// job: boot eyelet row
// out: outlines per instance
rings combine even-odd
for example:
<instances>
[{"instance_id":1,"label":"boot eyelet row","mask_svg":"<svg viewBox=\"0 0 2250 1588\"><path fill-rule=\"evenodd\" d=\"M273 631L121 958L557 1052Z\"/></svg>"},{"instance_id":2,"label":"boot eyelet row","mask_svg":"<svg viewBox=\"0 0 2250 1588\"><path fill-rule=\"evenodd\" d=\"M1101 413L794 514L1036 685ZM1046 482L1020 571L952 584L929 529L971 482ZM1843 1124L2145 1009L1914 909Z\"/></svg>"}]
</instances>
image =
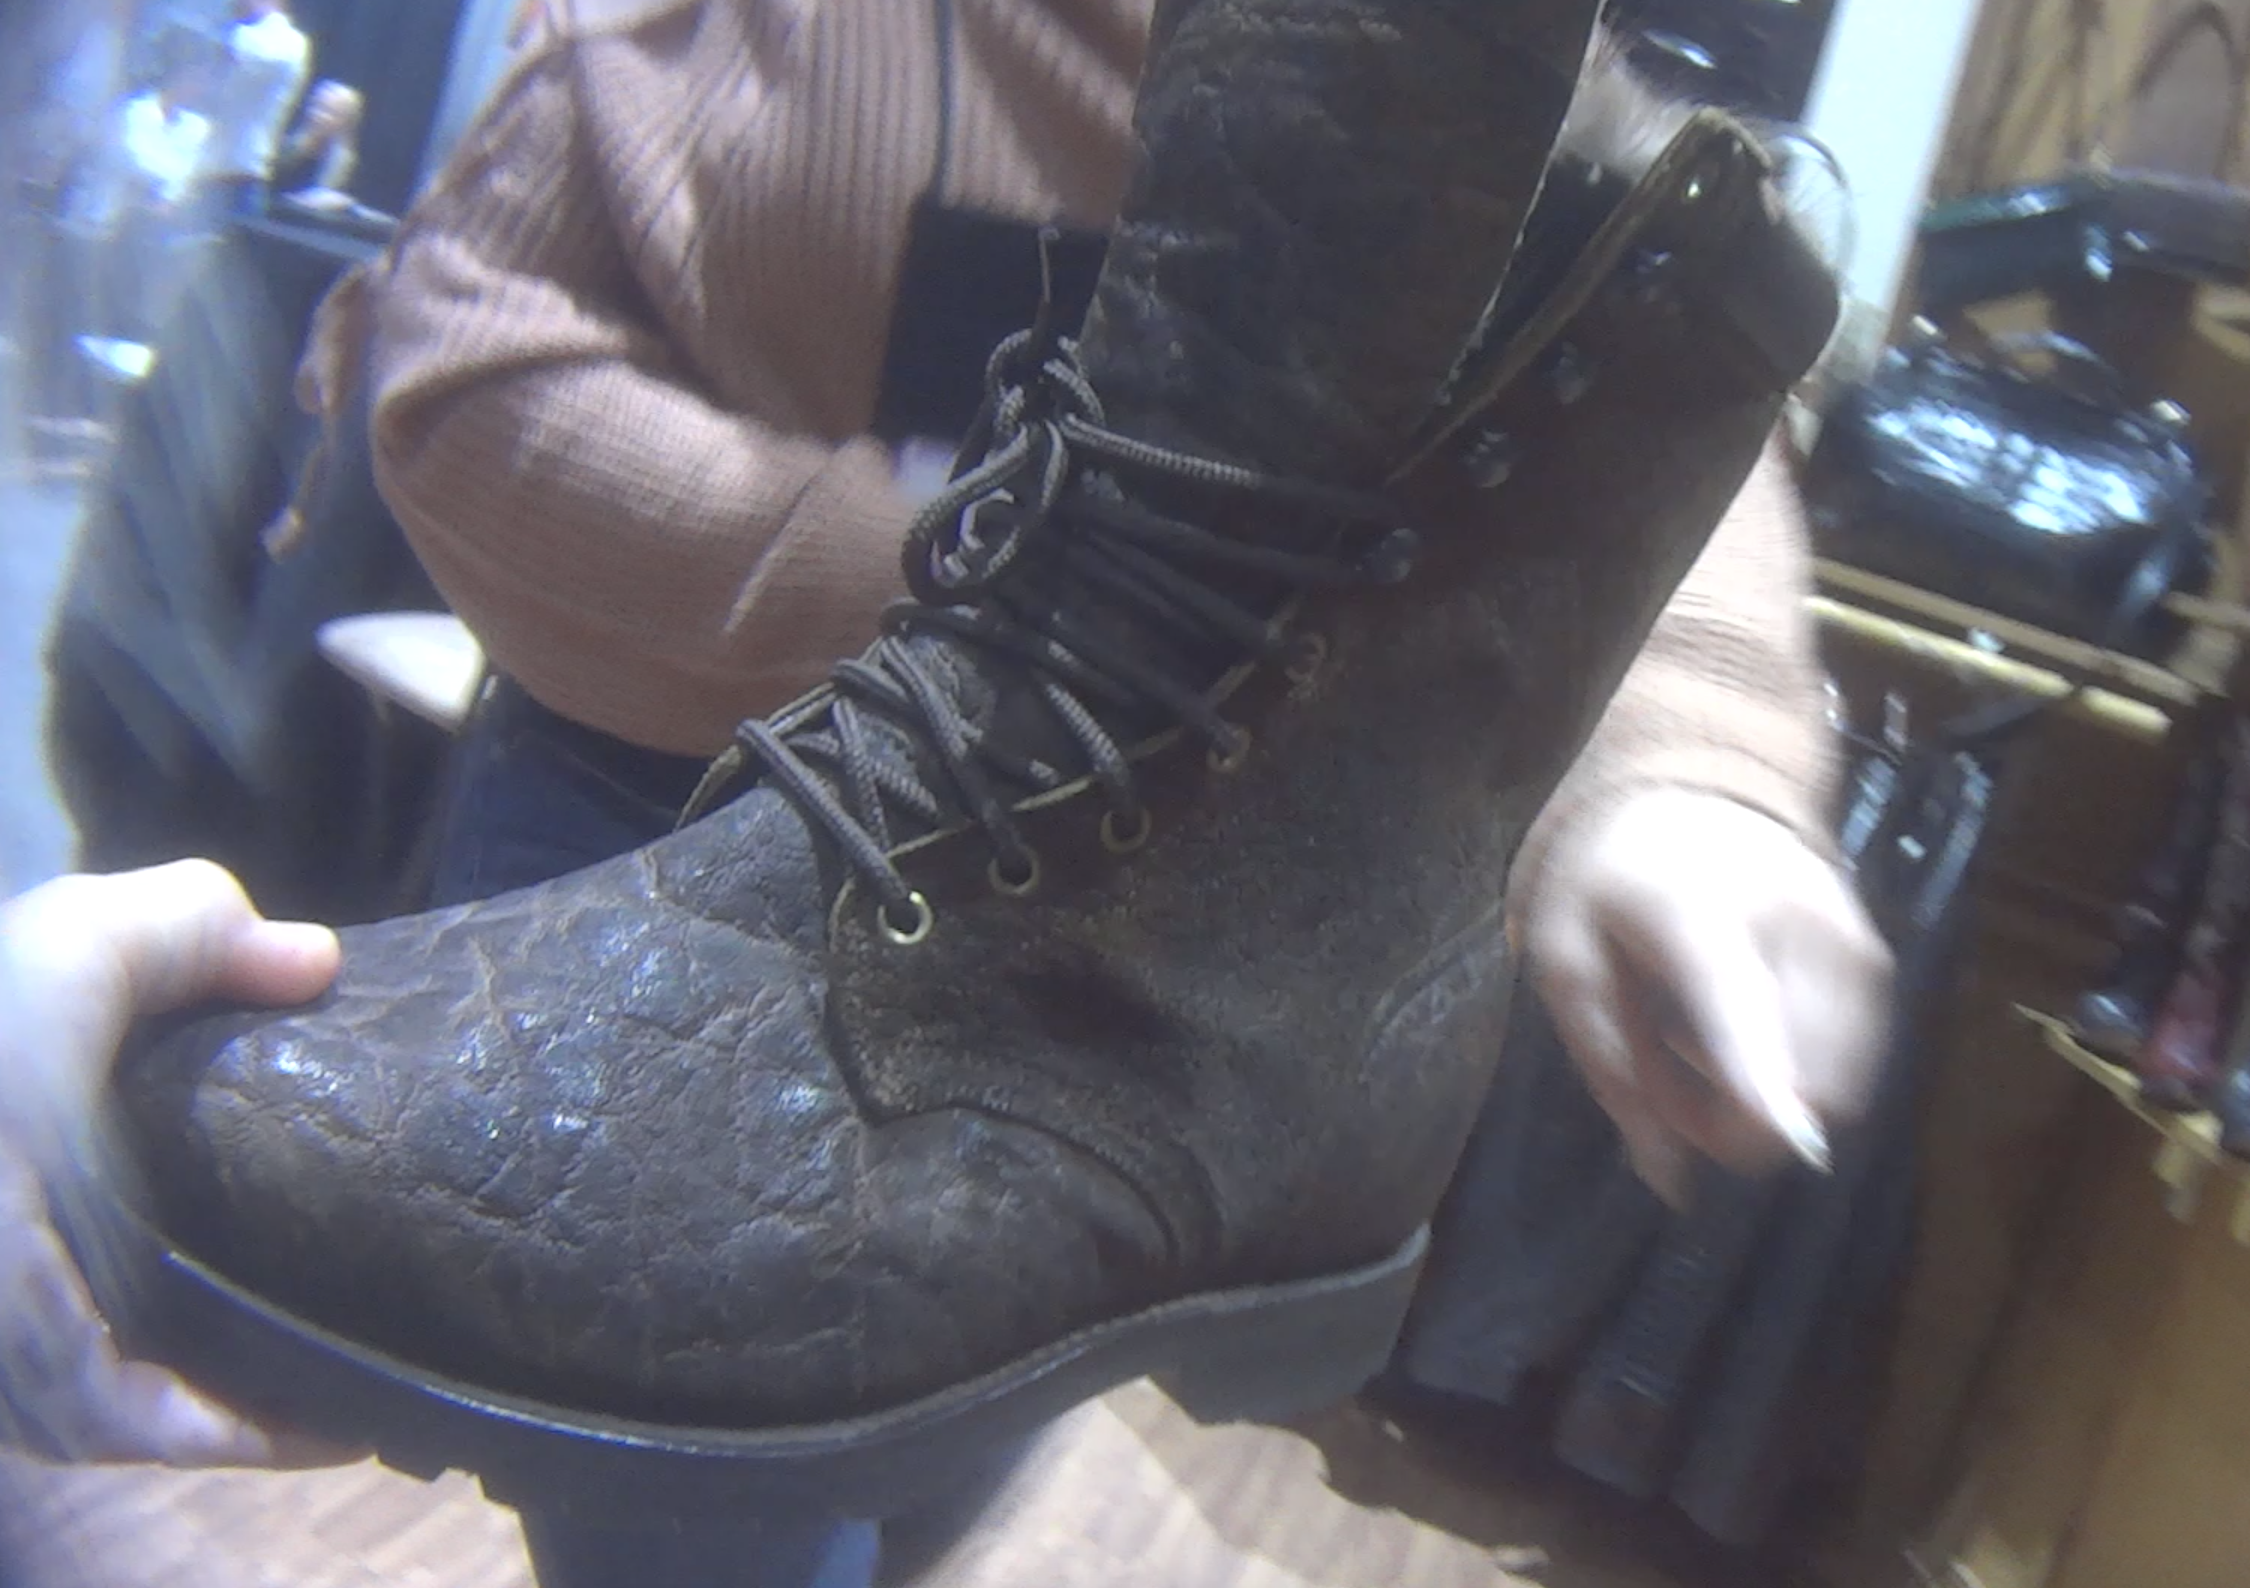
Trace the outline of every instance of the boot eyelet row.
<instances>
[{"instance_id":1,"label":"boot eyelet row","mask_svg":"<svg viewBox=\"0 0 2250 1588\"><path fill-rule=\"evenodd\" d=\"M987 876L989 884L996 893L1013 898L1027 897L1039 888L1043 873L1042 863L1036 851L1026 850L1027 868L1021 876L1011 877L1003 870L1000 859L996 856L988 863Z\"/></svg>"},{"instance_id":2,"label":"boot eyelet row","mask_svg":"<svg viewBox=\"0 0 2250 1588\"><path fill-rule=\"evenodd\" d=\"M1493 490L1507 483L1512 477L1520 458L1520 447L1512 436L1496 428L1487 428L1473 434L1462 448L1461 464L1473 484L1480 490Z\"/></svg>"},{"instance_id":3,"label":"boot eyelet row","mask_svg":"<svg viewBox=\"0 0 2250 1588\"><path fill-rule=\"evenodd\" d=\"M1328 655L1328 643L1323 635L1307 632L1297 637L1294 646L1295 653L1284 668L1284 675L1292 682L1300 685L1309 684L1318 674Z\"/></svg>"},{"instance_id":4,"label":"boot eyelet row","mask_svg":"<svg viewBox=\"0 0 2250 1588\"><path fill-rule=\"evenodd\" d=\"M1224 748L1213 746L1207 753L1207 764L1211 771L1221 774L1231 774L1239 771L1247 763L1252 745L1252 736L1248 730L1238 730L1232 744Z\"/></svg>"},{"instance_id":5,"label":"boot eyelet row","mask_svg":"<svg viewBox=\"0 0 2250 1588\"><path fill-rule=\"evenodd\" d=\"M914 947L929 938L934 925L934 910L925 896L917 891L909 894L908 903L914 914L911 925L902 927L893 920L888 905L879 905L877 911L877 926L886 940L899 947Z\"/></svg>"},{"instance_id":6,"label":"boot eyelet row","mask_svg":"<svg viewBox=\"0 0 2250 1588\"><path fill-rule=\"evenodd\" d=\"M1114 855L1122 856L1132 854L1145 846L1151 834L1154 821L1149 811L1143 807L1134 826L1129 829L1122 828L1114 811L1104 812L1100 824L1100 840L1105 850Z\"/></svg>"}]
</instances>

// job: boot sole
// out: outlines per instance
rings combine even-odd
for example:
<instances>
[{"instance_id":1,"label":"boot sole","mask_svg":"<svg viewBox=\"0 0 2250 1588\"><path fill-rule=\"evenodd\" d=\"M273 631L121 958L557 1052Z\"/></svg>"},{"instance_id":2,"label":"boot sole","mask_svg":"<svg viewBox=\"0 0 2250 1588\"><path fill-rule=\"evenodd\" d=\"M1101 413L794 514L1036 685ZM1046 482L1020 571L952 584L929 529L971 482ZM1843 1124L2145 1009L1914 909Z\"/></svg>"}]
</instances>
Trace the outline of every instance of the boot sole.
<instances>
[{"instance_id":1,"label":"boot sole","mask_svg":"<svg viewBox=\"0 0 2250 1588\"><path fill-rule=\"evenodd\" d=\"M1322 1278L1191 1295L1085 1329L979 1377L892 1409L830 1423L737 1431L604 1417L478 1388L360 1345L275 1307L171 1246L141 1219L119 1208L97 1247L110 1260L89 1266L100 1302L130 1353L167 1364L196 1384L283 1427L374 1454L387 1466L427 1481L453 1469L476 1475L490 1499L509 1506L566 1507L579 1516L689 1519L753 1505L846 1516L884 1516L944 1497L956 1475L980 1459L1001 1460L1071 1408L1130 1381L1149 1376L1200 1423L1287 1420L1350 1398L1387 1367L1429 1243L1425 1227L1376 1264ZM102 1275L125 1286L122 1295L100 1294Z\"/></svg>"}]
</instances>

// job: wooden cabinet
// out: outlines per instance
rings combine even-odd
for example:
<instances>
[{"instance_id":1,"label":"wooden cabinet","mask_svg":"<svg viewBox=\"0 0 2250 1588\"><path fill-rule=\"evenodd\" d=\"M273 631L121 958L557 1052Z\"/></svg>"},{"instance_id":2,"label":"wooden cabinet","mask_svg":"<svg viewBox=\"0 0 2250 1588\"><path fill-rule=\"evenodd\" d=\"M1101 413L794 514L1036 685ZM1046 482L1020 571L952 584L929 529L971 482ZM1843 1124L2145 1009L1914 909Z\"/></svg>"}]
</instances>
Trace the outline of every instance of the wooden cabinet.
<instances>
[{"instance_id":1,"label":"wooden cabinet","mask_svg":"<svg viewBox=\"0 0 2250 1588\"><path fill-rule=\"evenodd\" d=\"M2004 685L2056 694L2066 686L2041 661L2090 665L2109 682L2045 718L2005 762L1962 973L1935 1039L1944 1047L1924 1103L1920 1251L1902 1302L1887 1405L1852 1521L1823 1565L1822 1582L1854 1588L2241 1588L2250 1581L2250 1245L2250 1174L2201 1143L2173 1142L2129 1102L2129 1081L2065 1057L2027 1010L2064 1013L2103 968L2110 910L2160 826L2178 770L2170 716L2224 676L2227 660L2201 682L2016 630L2003 657L1978 640L1975 612L1832 568L1820 608L1830 665L1862 722L1882 691L1899 691L1925 726L1980 692Z\"/></svg>"},{"instance_id":2,"label":"wooden cabinet","mask_svg":"<svg viewBox=\"0 0 2250 1588\"><path fill-rule=\"evenodd\" d=\"M2064 1158L2006 1326L2000 1334L1961 1444L1947 1502L1914 1553L1930 1583L1965 1588L2236 1588L2250 1580L2250 1426L2250 1247L2243 1243L2250 1182L2237 1168L2198 1171L2091 1080L2080 1079L2061 1145Z\"/></svg>"}]
</instances>

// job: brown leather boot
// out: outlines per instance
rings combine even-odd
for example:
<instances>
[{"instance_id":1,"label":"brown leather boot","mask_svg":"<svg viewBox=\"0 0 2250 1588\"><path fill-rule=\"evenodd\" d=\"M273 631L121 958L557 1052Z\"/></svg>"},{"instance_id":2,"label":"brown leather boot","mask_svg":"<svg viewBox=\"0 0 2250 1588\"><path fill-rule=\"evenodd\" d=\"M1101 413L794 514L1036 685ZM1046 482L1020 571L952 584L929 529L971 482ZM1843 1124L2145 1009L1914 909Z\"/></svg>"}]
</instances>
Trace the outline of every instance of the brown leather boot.
<instances>
[{"instance_id":1,"label":"brown leather boot","mask_svg":"<svg viewBox=\"0 0 2250 1588\"><path fill-rule=\"evenodd\" d=\"M1512 979L1500 908L1510 857L1745 475L1834 318L1832 280L1785 220L1758 147L1725 118L1697 119L1640 180L1562 160L1503 292L1593 27L1592 0L1191 0L1165 7L1137 115L1146 151L1081 338L1020 337L995 355L991 420L907 549L915 596L831 686L739 734L748 793L645 851L518 895L349 933L340 987L309 1013L213 1017L169 1032L126 1063L119 1084L175 1328L156 1343L248 1404L381 1449L410 1470L467 1465L496 1488L685 1502L755 1484L895 1510L924 1481L1114 1383L1152 1371L1206 1417L1291 1412L1351 1391L1388 1357L1436 1203L1488 1081Z\"/></svg>"},{"instance_id":2,"label":"brown leather boot","mask_svg":"<svg viewBox=\"0 0 2250 1588\"><path fill-rule=\"evenodd\" d=\"M2222 737L2223 781L2219 797L2217 831L2205 854L2196 913L2183 943L2181 968L2158 1008L2149 1037L2132 1060L2144 1097L2153 1106L2177 1110L2200 1109L2225 1065L2227 1035L2240 994L2245 951L2250 948L2250 715L2235 713Z\"/></svg>"},{"instance_id":3,"label":"brown leather boot","mask_svg":"<svg viewBox=\"0 0 2250 1588\"><path fill-rule=\"evenodd\" d=\"M2187 939L2217 832L2225 772L2226 712L2205 707L2195 711L2180 725L2190 744L2185 774L2158 843L2136 873L2129 896L2118 917L2113 957L2100 982L2079 999L2073 1032L2084 1047L2115 1064L2132 1065L2151 1036L2157 1012L2183 966Z\"/></svg>"}]
</instances>

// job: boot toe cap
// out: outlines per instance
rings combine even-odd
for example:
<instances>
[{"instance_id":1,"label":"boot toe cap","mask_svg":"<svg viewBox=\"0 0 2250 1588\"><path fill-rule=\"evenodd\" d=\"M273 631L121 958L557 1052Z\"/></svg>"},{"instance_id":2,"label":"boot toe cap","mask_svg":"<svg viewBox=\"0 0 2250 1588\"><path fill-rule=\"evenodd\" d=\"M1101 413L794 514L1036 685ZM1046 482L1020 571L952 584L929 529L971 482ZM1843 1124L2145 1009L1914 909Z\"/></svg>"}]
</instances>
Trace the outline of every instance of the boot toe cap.
<instances>
[{"instance_id":1,"label":"boot toe cap","mask_svg":"<svg viewBox=\"0 0 2250 1588\"><path fill-rule=\"evenodd\" d=\"M163 1032L120 1075L129 1138L158 1220L180 1246L281 1308L426 1371L575 1410L677 1423L750 1427L857 1415L969 1377L1133 1297L1161 1261L1166 1240L1134 1192L1065 1141L963 1109L871 1122L857 1105L826 1048L825 987L792 950L718 923L582 905L542 924L517 920L503 903L348 933L346 973L321 1005L283 1018L228 1013Z\"/></svg>"}]
</instances>

